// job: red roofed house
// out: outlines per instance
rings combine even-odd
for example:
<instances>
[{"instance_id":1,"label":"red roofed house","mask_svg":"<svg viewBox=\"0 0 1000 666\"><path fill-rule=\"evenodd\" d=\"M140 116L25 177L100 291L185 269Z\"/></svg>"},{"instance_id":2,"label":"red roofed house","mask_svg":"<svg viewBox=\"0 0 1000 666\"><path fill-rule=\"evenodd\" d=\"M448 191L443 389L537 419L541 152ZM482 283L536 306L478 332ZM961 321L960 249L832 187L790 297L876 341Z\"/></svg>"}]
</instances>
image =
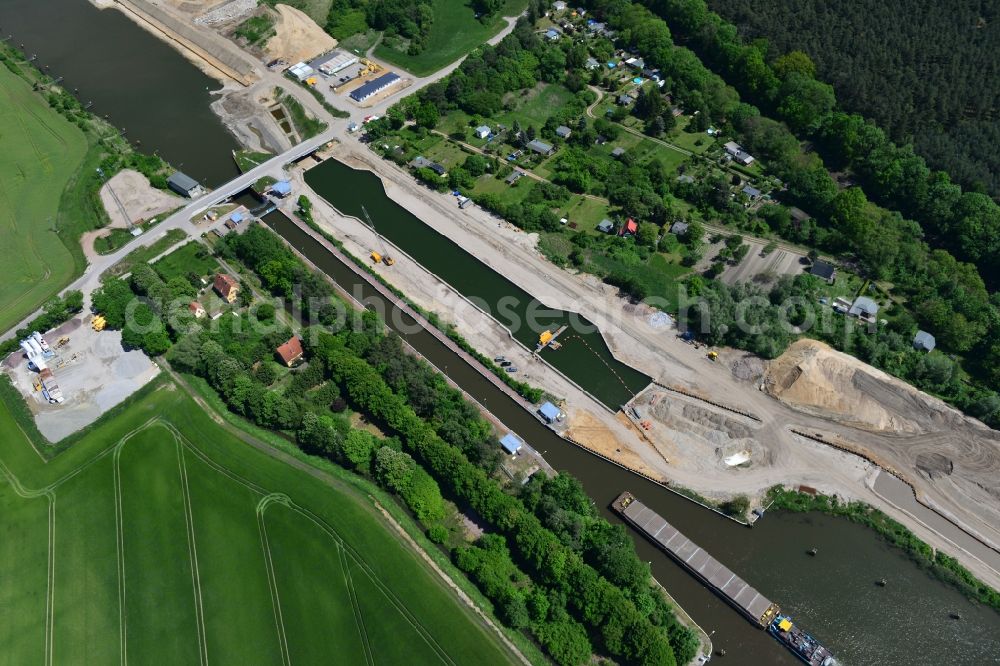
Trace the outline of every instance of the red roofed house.
<instances>
[{"instance_id":1,"label":"red roofed house","mask_svg":"<svg viewBox=\"0 0 1000 666\"><path fill-rule=\"evenodd\" d=\"M623 236L629 234L633 235L636 234L638 228L638 224L633 218L628 218L627 222L622 229L621 234Z\"/></svg>"},{"instance_id":2,"label":"red roofed house","mask_svg":"<svg viewBox=\"0 0 1000 666\"><path fill-rule=\"evenodd\" d=\"M189 309L192 314L197 318L201 318L206 316L206 311L200 302L196 301L192 301L189 305Z\"/></svg>"},{"instance_id":3,"label":"red roofed house","mask_svg":"<svg viewBox=\"0 0 1000 666\"><path fill-rule=\"evenodd\" d=\"M214 286L215 291L228 303L232 303L236 300L239 290L239 285L235 279L222 273L215 275Z\"/></svg>"},{"instance_id":4,"label":"red roofed house","mask_svg":"<svg viewBox=\"0 0 1000 666\"><path fill-rule=\"evenodd\" d=\"M276 353L289 368L304 355L301 341L298 337L293 335L289 340L277 348Z\"/></svg>"}]
</instances>

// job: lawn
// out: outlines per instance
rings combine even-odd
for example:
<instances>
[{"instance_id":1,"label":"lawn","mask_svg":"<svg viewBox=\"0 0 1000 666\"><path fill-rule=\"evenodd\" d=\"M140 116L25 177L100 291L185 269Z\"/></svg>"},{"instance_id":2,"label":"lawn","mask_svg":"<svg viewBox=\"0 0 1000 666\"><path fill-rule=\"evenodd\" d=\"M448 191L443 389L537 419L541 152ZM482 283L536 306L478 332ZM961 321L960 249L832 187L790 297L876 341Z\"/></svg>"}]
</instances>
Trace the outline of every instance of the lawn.
<instances>
[{"instance_id":1,"label":"lawn","mask_svg":"<svg viewBox=\"0 0 1000 666\"><path fill-rule=\"evenodd\" d=\"M111 275L122 275L131 271L133 266L139 263L146 263L167 251L169 248L187 238L187 234L181 229L174 228L165 232L155 241L147 246L139 247L132 251L116 264L105 272Z\"/></svg>"},{"instance_id":2,"label":"lawn","mask_svg":"<svg viewBox=\"0 0 1000 666\"><path fill-rule=\"evenodd\" d=\"M212 274L218 270L218 263L211 255L209 250L203 244L192 241L178 248L169 254L156 261L152 266L166 282L173 277L183 277L192 274L202 277Z\"/></svg>"},{"instance_id":3,"label":"lawn","mask_svg":"<svg viewBox=\"0 0 1000 666\"><path fill-rule=\"evenodd\" d=\"M421 53L412 56L381 43L375 50L374 56L418 76L426 76L463 57L498 33L507 24L500 16L515 16L521 13L526 5L526 0L506 0L497 16L483 23L476 19L473 10L467 0L433 0L433 21L426 46Z\"/></svg>"},{"instance_id":4,"label":"lawn","mask_svg":"<svg viewBox=\"0 0 1000 666\"><path fill-rule=\"evenodd\" d=\"M7 390L0 405L0 524L4 538L0 542L0 632L6 663L125 663L127 658L165 663L324 663L334 655L343 663L512 663L512 657L412 550L402 542L365 495L335 476L310 474L253 447L216 422L172 382L163 379L44 464L20 426Z\"/></svg>"},{"instance_id":5,"label":"lawn","mask_svg":"<svg viewBox=\"0 0 1000 666\"><path fill-rule=\"evenodd\" d=\"M511 127L514 120L518 120L524 129L533 126L539 131L551 115L560 109L573 97L573 93L560 84L549 84L541 83L534 88L525 91L518 97L514 97L517 103L513 111L501 114L496 117L498 121Z\"/></svg>"},{"instance_id":6,"label":"lawn","mask_svg":"<svg viewBox=\"0 0 1000 666\"><path fill-rule=\"evenodd\" d=\"M67 233L63 228L58 234L61 195L81 168L88 151L88 143L84 134L45 104L42 97L33 92L29 84L5 68L0 68L0 160L0 236L3 240L5 279L0 287L0 330L5 330L53 296L84 268L82 251L72 252L64 242L78 243L78 234Z\"/></svg>"}]
</instances>

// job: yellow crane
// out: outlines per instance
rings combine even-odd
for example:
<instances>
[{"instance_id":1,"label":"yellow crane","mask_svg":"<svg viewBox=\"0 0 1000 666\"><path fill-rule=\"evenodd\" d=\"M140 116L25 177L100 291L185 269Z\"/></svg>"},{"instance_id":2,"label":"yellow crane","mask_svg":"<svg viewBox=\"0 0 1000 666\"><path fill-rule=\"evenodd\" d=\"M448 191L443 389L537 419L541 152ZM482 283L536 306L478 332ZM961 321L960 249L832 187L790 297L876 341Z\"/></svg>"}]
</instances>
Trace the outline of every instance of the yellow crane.
<instances>
[{"instance_id":1,"label":"yellow crane","mask_svg":"<svg viewBox=\"0 0 1000 666\"><path fill-rule=\"evenodd\" d=\"M388 253L384 240L381 235L377 230L365 206L361 205L365 219L375 234L379 242L382 252L380 253L375 250L372 251L370 256L375 263L381 262L390 267L395 263L393 258Z\"/></svg>"}]
</instances>

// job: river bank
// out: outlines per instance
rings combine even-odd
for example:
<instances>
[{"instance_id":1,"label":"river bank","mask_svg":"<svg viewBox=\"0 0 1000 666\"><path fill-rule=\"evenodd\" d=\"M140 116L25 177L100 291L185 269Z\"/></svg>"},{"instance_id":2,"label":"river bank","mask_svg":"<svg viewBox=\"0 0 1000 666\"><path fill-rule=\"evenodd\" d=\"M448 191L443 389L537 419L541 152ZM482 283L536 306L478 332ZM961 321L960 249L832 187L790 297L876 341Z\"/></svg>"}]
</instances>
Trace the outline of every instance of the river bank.
<instances>
[{"instance_id":1,"label":"river bank","mask_svg":"<svg viewBox=\"0 0 1000 666\"><path fill-rule=\"evenodd\" d=\"M948 552L955 552L955 544L887 502L868 485L875 467L859 458L789 432L789 426L828 432L833 424L791 410L734 378L726 365L706 362L699 352L667 335L650 329L644 318L627 315L613 291L585 276L574 276L546 265L526 235L480 211L468 210L456 214L450 197L428 192L397 167L351 145L337 148L336 157L380 175L387 195L427 224L476 254L486 265L517 282L530 293L541 293L546 302L564 305L567 297L578 296L587 317L601 326L614 354L643 368L667 386L679 386L698 395L721 395L764 418L761 424L753 428L755 440L766 445L749 467L729 468L718 463L714 441L681 429L691 424L679 418L663 425L668 434L653 444L630 433L625 425L605 422L596 436L614 454L626 453L636 456L625 465L692 489L716 501L741 493L761 497L766 488L792 480L850 500L860 500L883 510L915 531L923 540ZM438 281L428 284L429 273L418 271L403 282L399 281L407 270L394 265L391 280L423 306L431 310L455 313L459 330L480 349L489 352L502 336L488 331L493 325L444 295L450 290ZM355 243L355 252L364 257L378 240L362 225L331 216L337 237ZM991 585L1000 585L1000 576L989 566L956 552L963 563ZM675 397L671 403L678 414L693 408ZM548 391L559 390L547 381L537 382ZM841 428L855 438L861 433ZM459 225L457 215L469 218ZM608 430L614 438L610 447Z\"/></svg>"}]
</instances>

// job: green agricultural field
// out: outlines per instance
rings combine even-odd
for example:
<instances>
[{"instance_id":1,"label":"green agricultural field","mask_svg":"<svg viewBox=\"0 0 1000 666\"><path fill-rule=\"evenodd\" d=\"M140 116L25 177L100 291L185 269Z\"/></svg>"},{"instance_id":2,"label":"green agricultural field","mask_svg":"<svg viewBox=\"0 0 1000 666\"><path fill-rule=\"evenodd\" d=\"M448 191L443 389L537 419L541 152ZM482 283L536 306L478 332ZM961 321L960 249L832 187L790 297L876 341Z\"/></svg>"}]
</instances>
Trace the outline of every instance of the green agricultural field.
<instances>
[{"instance_id":1,"label":"green agricultural field","mask_svg":"<svg viewBox=\"0 0 1000 666\"><path fill-rule=\"evenodd\" d=\"M506 0L498 15L484 23L476 19L470 4L464 0L433 0L433 21L426 46L421 53L412 56L380 43L373 55L387 62L402 68L417 76L426 76L463 57L498 33L507 24L500 16L515 16L521 13L526 5L526 0Z\"/></svg>"},{"instance_id":2,"label":"green agricultural field","mask_svg":"<svg viewBox=\"0 0 1000 666\"><path fill-rule=\"evenodd\" d=\"M0 68L0 236L4 249L5 278L0 286L0 330L5 330L53 296L83 269L81 252L71 253L56 232L61 194L82 165L89 146L83 133L46 105L25 81L4 68Z\"/></svg>"},{"instance_id":3,"label":"green agricultural field","mask_svg":"<svg viewBox=\"0 0 1000 666\"><path fill-rule=\"evenodd\" d=\"M187 664L390 663L512 663L512 658L499 641L402 540L362 492L333 476L310 474L247 444L215 421L173 383L163 380L45 463L19 425L20 407L0 400L0 588L0 631L5 663L183 663Z\"/></svg>"}]
</instances>

